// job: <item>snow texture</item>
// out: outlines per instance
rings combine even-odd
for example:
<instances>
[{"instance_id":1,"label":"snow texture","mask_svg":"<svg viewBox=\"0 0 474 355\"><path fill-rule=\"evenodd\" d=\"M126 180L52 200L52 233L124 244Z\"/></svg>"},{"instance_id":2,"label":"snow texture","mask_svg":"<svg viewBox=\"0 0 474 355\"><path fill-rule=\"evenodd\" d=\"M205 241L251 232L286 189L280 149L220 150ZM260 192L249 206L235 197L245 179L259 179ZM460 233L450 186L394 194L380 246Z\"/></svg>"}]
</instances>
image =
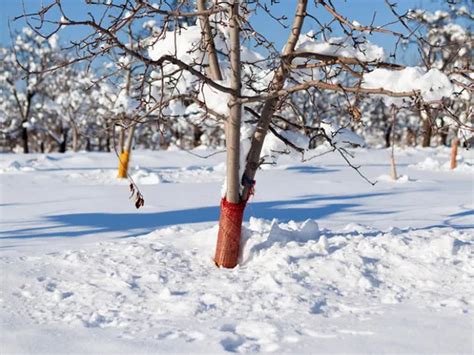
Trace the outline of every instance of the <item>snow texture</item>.
<instances>
[{"instance_id":1,"label":"snow texture","mask_svg":"<svg viewBox=\"0 0 474 355\"><path fill-rule=\"evenodd\" d=\"M335 155L326 155L303 165L281 156L281 166L260 171L257 177L257 195L250 201L245 218L241 258L235 270L216 269L212 261L217 232L219 186L224 174L223 155L215 155L197 164L195 157L181 151L161 152L133 151L131 172L139 182L146 201L143 210L137 211L127 200L127 183L115 181L116 161L113 154L95 153L0 156L2 187L2 213L0 263L2 274L0 306L2 353L218 353L231 352L322 353L347 352L370 353L469 353L472 349L471 323L474 294L472 195L472 170L443 171L429 161L448 162L449 149L408 149L396 151L399 173L406 176L406 183L392 183L384 178L374 188L360 179ZM370 178L389 173L388 150L358 149L355 161ZM462 149L460 163L470 164L472 158Z\"/></svg>"},{"instance_id":2,"label":"snow texture","mask_svg":"<svg viewBox=\"0 0 474 355\"><path fill-rule=\"evenodd\" d=\"M396 92L410 92L415 91L419 92L423 99L428 102L442 99L444 97L450 97L453 92L453 86L447 76L439 70L434 68L427 71L419 67L408 67L397 71L380 68L375 69L371 72L364 75L362 87L376 89L381 88ZM403 99L388 97L384 97L384 101L388 104L400 104Z\"/></svg>"},{"instance_id":3,"label":"snow texture","mask_svg":"<svg viewBox=\"0 0 474 355\"><path fill-rule=\"evenodd\" d=\"M366 40L360 41L363 42L355 46L351 38L337 37L332 37L325 40L315 40L315 32L311 31L306 34L300 36L296 49L297 52L312 52L320 54L351 58L356 58L359 60L369 62L375 62L384 60L386 56L383 48L372 43Z\"/></svg>"}]
</instances>

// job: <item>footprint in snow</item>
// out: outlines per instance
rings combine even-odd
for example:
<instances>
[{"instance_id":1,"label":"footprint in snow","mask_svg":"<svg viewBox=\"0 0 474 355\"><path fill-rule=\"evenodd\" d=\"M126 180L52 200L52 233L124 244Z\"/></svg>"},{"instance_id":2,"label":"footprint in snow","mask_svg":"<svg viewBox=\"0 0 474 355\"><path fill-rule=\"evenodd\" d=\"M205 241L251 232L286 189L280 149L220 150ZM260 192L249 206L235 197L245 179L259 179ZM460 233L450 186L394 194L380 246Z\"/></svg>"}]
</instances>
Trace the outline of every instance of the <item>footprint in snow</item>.
<instances>
[{"instance_id":1,"label":"footprint in snow","mask_svg":"<svg viewBox=\"0 0 474 355\"><path fill-rule=\"evenodd\" d=\"M223 339L220 342L226 351L233 352L255 352L259 351L268 352L273 352L279 350L278 340L280 337L278 328L270 323L255 321L243 321L236 325L230 324L223 325L220 331L231 333Z\"/></svg>"}]
</instances>

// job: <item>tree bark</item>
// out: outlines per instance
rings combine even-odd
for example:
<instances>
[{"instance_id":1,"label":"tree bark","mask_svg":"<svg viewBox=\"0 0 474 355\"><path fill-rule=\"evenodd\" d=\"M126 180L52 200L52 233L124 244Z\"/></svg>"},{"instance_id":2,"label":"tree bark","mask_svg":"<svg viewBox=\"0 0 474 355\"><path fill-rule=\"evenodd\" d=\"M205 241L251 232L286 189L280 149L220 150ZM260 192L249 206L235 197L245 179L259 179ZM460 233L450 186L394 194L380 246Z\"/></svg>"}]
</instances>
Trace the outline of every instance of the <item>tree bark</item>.
<instances>
[{"instance_id":1,"label":"tree bark","mask_svg":"<svg viewBox=\"0 0 474 355\"><path fill-rule=\"evenodd\" d=\"M59 145L59 153L65 153L67 149L68 130L67 128L65 129L63 129L62 139Z\"/></svg>"},{"instance_id":2,"label":"tree bark","mask_svg":"<svg viewBox=\"0 0 474 355\"><path fill-rule=\"evenodd\" d=\"M457 166L457 156L459 143L459 139L455 137L452 141L451 144L451 152L450 167L452 170L456 168Z\"/></svg>"},{"instance_id":3,"label":"tree bark","mask_svg":"<svg viewBox=\"0 0 474 355\"><path fill-rule=\"evenodd\" d=\"M390 147L392 138L392 125L391 125L387 127L384 133L385 147L388 148Z\"/></svg>"},{"instance_id":4,"label":"tree bark","mask_svg":"<svg viewBox=\"0 0 474 355\"><path fill-rule=\"evenodd\" d=\"M204 48L207 54L208 54L209 66L207 71L212 80L217 81L222 80L222 76L219 64L211 27L209 20L209 16L205 15L199 16L200 26L203 33L204 41ZM197 0L197 7L198 11L206 11L206 0Z\"/></svg>"},{"instance_id":5,"label":"tree bark","mask_svg":"<svg viewBox=\"0 0 474 355\"><path fill-rule=\"evenodd\" d=\"M429 120L425 120L424 122L423 120L423 126L422 135L423 133L422 142L422 147L429 147L431 143L432 128L430 123Z\"/></svg>"},{"instance_id":6,"label":"tree bark","mask_svg":"<svg viewBox=\"0 0 474 355\"><path fill-rule=\"evenodd\" d=\"M26 127L22 127L22 132L23 148L23 152L26 154L30 153L29 152L29 146L28 135L28 131Z\"/></svg>"},{"instance_id":7,"label":"tree bark","mask_svg":"<svg viewBox=\"0 0 474 355\"><path fill-rule=\"evenodd\" d=\"M226 139L227 161L227 185L226 198L228 202L235 203L240 203L240 179L239 175L240 155L240 137L241 115L242 111L241 104L237 102L241 91L241 69L240 46L240 30L238 20L238 13L239 1L235 0L231 6L230 31L231 87L236 95L231 96L229 104L229 118L226 125Z\"/></svg>"},{"instance_id":8,"label":"tree bark","mask_svg":"<svg viewBox=\"0 0 474 355\"><path fill-rule=\"evenodd\" d=\"M131 150L132 148L134 135L136 127L136 123L129 127L129 133L124 149L120 154L119 160L118 173L117 177L120 178L126 178L128 175L128 169L130 158Z\"/></svg>"},{"instance_id":9,"label":"tree bark","mask_svg":"<svg viewBox=\"0 0 474 355\"><path fill-rule=\"evenodd\" d=\"M129 151L130 152L132 148L134 136L136 128L136 124L133 124L129 129L129 136L128 134L127 141L125 147L125 151Z\"/></svg>"},{"instance_id":10,"label":"tree bark","mask_svg":"<svg viewBox=\"0 0 474 355\"><path fill-rule=\"evenodd\" d=\"M395 155L395 137L396 117L397 111L395 106L391 106L392 114L391 135L391 153L390 157L391 169L391 178L396 181L398 178L396 166Z\"/></svg>"},{"instance_id":11,"label":"tree bark","mask_svg":"<svg viewBox=\"0 0 474 355\"><path fill-rule=\"evenodd\" d=\"M201 139L203 132L200 128L199 126L195 125L193 127L193 147L196 147L202 144Z\"/></svg>"},{"instance_id":12,"label":"tree bark","mask_svg":"<svg viewBox=\"0 0 474 355\"><path fill-rule=\"evenodd\" d=\"M234 0L231 6L230 24L231 58L231 87L233 91L229 104L230 111L228 121L226 125L227 171L227 183L226 196L222 199L218 238L215 259L216 265L231 268L236 266L238 261L243 214L248 199L253 189L253 182L259 163L262 146L272 117L280 98L276 96L268 99L265 103L253 137L250 151L248 155L244 175L240 176L239 170L240 160L240 138L241 106L238 99L241 89L240 66L240 30L238 20L239 0ZM307 0L299 0L292 29L283 53L285 55L292 53L298 40L306 13ZM282 89L287 75L287 63L283 62L276 71L269 88L271 93ZM241 196L240 189L242 183L244 188Z\"/></svg>"},{"instance_id":13,"label":"tree bark","mask_svg":"<svg viewBox=\"0 0 474 355\"><path fill-rule=\"evenodd\" d=\"M72 148L73 152L77 152L78 150L78 130L75 124L72 124Z\"/></svg>"},{"instance_id":14,"label":"tree bark","mask_svg":"<svg viewBox=\"0 0 474 355\"><path fill-rule=\"evenodd\" d=\"M441 126L439 130L440 142L440 144L444 146L448 146L448 140L449 126L445 124L445 122L443 118L441 118Z\"/></svg>"},{"instance_id":15,"label":"tree bark","mask_svg":"<svg viewBox=\"0 0 474 355\"><path fill-rule=\"evenodd\" d=\"M23 115L22 125L23 125L29 122L28 121L30 114L32 100L35 94L27 91L27 95L26 99L27 99L25 111ZM22 126L22 128L23 150L25 154L29 153L29 146L28 131L27 127ZM19 106L20 113L22 113L21 106ZM18 99L18 103L19 105L19 101Z\"/></svg>"},{"instance_id":16,"label":"tree bark","mask_svg":"<svg viewBox=\"0 0 474 355\"><path fill-rule=\"evenodd\" d=\"M277 97L269 99L265 102L255 131L252 138L251 147L247 157L243 181L248 182L244 184L243 199L247 200L253 188L253 183L256 172L260 164L260 156L264 141L266 135L273 115L280 98ZM288 55L294 51L300 35L306 13L307 0L299 0L297 5L295 17L292 26L290 34L283 52L283 56ZM287 63L282 62L275 74L270 85L270 90L276 92L283 88L287 75Z\"/></svg>"},{"instance_id":17,"label":"tree bark","mask_svg":"<svg viewBox=\"0 0 474 355\"><path fill-rule=\"evenodd\" d=\"M227 184L226 195L221 203L221 211L215 257L214 259L217 266L232 268L236 266L238 261L243 214L246 201L241 201L240 190L240 176L239 172L240 162L240 132L242 108L238 100L241 90L241 69L240 46L240 28L238 19L239 13L239 0L234 0L230 8L230 53L231 75L231 87L235 93L230 96L229 107L229 117L226 124L226 143L227 159L226 163L227 171Z\"/></svg>"},{"instance_id":18,"label":"tree bark","mask_svg":"<svg viewBox=\"0 0 474 355\"><path fill-rule=\"evenodd\" d=\"M420 112L422 119L422 147L429 147L431 143L432 129L432 124L431 113L429 107L425 106L422 106Z\"/></svg>"},{"instance_id":19,"label":"tree bark","mask_svg":"<svg viewBox=\"0 0 474 355\"><path fill-rule=\"evenodd\" d=\"M409 146L416 146L416 134L414 130L412 128L408 127L407 131L406 140L406 145Z\"/></svg>"},{"instance_id":20,"label":"tree bark","mask_svg":"<svg viewBox=\"0 0 474 355\"><path fill-rule=\"evenodd\" d=\"M125 134L125 129L122 127L120 127L119 130L119 137L118 142L119 152L122 153L124 152Z\"/></svg>"},{"instance_id":21,"label":"tree bark","mask_svg":"<svg viewBox=\"0 0 474 355\"><path fill-rule=\"evenodd\" d=\"M106 144L106 148L107 152L111 152L111 146L112 140L111 138L114 132L114 129L113 125L109 125L108 123L107 128L107 133Z\"/></svg>"}]
</instances>

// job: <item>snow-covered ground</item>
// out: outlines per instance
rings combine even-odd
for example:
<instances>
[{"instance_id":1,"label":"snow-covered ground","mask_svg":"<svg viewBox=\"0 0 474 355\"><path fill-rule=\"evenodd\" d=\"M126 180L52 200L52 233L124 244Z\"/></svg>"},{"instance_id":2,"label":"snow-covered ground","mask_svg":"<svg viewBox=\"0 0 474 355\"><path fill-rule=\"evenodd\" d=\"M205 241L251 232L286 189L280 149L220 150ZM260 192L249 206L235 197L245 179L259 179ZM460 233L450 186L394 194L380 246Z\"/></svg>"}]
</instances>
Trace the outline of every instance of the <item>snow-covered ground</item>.
<instances>
[{"instance_id":1,"label":"snow-covered ground","mask_svg":"<svg viewBox=\"0 0 474 355\"><path fill-rule=\"evenodd\" d=\"M389 154L386 150L357 150L356 160L369 178L380 181L373 187L364 181L336 155L326 155L306 163L283 158L280 165L258 172L256 194L247 208L242 258L237 269L219 270L211 263L217 232L218 206L224 170L222 153L203 160L184 152L133 152L132 175L145 195L145 206L137 211L129 199L128 183L115 180L117 160L114 154L94 153L31 155L0 155L1 202L0 247L1 292L0 297L0 353L158 353L167 352L206 353L235 352L352 353L473 353L474 269L473 156L463 150L458 170L447 170L448 149L397 149L398 172L402 176L396 183L387 178Z\"/></svg>"}]
</instances>

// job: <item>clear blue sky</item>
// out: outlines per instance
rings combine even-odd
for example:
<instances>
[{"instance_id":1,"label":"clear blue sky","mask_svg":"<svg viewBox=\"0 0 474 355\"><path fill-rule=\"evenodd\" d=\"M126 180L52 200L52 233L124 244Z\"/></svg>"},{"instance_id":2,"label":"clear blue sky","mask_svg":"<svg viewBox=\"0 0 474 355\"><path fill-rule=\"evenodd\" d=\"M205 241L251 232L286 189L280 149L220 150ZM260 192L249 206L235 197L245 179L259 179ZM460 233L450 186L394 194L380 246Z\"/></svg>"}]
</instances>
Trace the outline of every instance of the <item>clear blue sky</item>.
<instances>
[{"instance_id":1,"label":"clear blue sky","mask_svg":"<svg viewBox=\"0 0 474 355\"><path fill-rule=\"evenodd\" d=\"M375 10L377 24L384 24L394 20L393 16L388 10L383 0L334 0L337 9L345 16L362 24L370 24ZM10 41L8 21L22 13L24 4L26 12L38 10L42 3L48 4L53 0L1 0L1 9L0 13L1 25L0 45L8 45ZM270 40L274 42L277 48L281 48L288 34L288 30L283 28L261 11L260 11L254 24L257 30L266 35ZM447 0L390 0L398 3L398 11L402 13L409 8L424 8L432 11L444 6ZM87 11L90 11L84 0L63 0L66 13L75 19L86 18ZM274 6L275 13L279 15L287 15L290 19L294 9L295 0L280 0L280 4ZM394 41L389 35L373 35L370 40L375 43L384 47L389 52L393 49ZM76 39L86 33L86 29L76 28L60 32L61 41L66 41L70 39ZM325 22L330 19L330 15L320 7L316 10L311 6L311 13L317 16L320 21ZM414 62L415 52L410 51L398 59L404 62ZM21 19L11 23L12 30L19 29L25 25L25 21ZM315 22L308 19L305 24L304 32L308 31L312 28L317 28Z\"/></svg>"}]
</instances>

